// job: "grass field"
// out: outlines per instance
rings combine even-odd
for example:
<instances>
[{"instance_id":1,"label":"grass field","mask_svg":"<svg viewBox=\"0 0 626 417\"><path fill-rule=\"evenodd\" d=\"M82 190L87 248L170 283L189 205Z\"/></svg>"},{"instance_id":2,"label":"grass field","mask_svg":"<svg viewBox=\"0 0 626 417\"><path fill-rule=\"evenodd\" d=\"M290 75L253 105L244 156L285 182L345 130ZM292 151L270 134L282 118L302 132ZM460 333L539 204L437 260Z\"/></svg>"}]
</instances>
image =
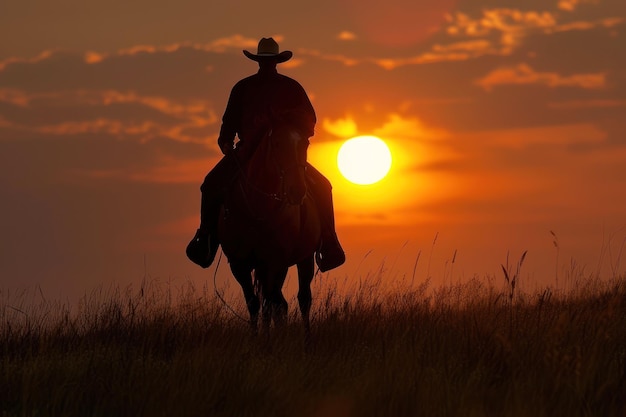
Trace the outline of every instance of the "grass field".
<instances>
[{"instance_id":1,"label":"grass field","mask_svg":"<svg viewBox=\"0 0 626 417\"><path fill-rule=\"evenodd\" d=\"M42 301L36 305L20 304L20 297L3 295L0 313L0 415L5 416L495 416L625 416L626 408L626 278L607 281L585 280L566 293L545 290L523 295L511 286L512 275L503 287L477 279L459 285L431 288L425 283L418 288L383 290L380 285L364 283L345 295L331 285L318 287L314 293L313 338L306 347L295 303L290 301L290 321L284 328L273 331L269 338L252 336L246 324L233 315L211 291L187 285L177 290L154 281L136 289L99 291L84 298L74 312L64 305Z\"/></svg>"}]
</instances>

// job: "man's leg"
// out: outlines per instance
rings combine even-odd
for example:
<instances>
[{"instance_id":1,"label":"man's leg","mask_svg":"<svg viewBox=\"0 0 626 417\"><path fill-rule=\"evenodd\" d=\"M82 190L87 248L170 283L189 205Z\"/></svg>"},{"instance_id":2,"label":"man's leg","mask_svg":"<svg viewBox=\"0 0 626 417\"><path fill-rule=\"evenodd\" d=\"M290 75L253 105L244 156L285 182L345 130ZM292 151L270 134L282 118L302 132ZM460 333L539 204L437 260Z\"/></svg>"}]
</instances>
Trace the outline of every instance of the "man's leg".
<instances>
[{"instance_id":1,"label":"man's leg","mask_svg":"<svg viewBox=\"0 0 626 417\"><path fill-rule=\"evenodd\" d=\"M221 205L223 201L225 189L229 186L237 171L237 162L233 153L223 157L207 175L201 187L201 195L200 226L187 248L187 255L190 260L204 268L209 267L214 259L219 245L217 229L218 219Z\"/></svg>"},{"instance_id":2,"label":"man's leg","mask_svg":"<svg viewBox=\"0 0 626 417\"><path fill-rule=\"evenodd\" d=\"M332 187L327 178L311 165L307 163L307 175L308 185L318 210L320 217L322 241L321 246L317 254L316 259L319 267L322 272L335 268L341 265L345 262L345 254L340 244L335 230L334 211L332 197Z\"/></svg>"}]
</instances>

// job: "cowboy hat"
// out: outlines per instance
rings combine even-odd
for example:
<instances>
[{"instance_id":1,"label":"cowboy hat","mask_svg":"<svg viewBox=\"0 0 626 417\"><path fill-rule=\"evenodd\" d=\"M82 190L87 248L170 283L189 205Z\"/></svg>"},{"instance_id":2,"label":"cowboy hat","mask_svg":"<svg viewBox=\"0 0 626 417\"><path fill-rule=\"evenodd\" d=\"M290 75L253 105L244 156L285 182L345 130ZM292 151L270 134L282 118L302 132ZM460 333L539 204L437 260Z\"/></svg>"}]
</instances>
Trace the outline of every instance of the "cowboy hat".
<instances>
[{"instance_id":1,"label":"cowboy hat","mask_svg":"<svg viewBox=\"0 0 626 417\"><path fill-rule=\"evenodd\" d=\"M257 50L257 54L253 54L246 50L243 51L244 55L248 58L257 62L261 60L272 58L278 63L282 63L292 58L293 53L290 51L284 51L279 53L279 48L278 44L274 39L270 37L271 38L263 38L259 41Z\"/></svg>"}]
</instances>

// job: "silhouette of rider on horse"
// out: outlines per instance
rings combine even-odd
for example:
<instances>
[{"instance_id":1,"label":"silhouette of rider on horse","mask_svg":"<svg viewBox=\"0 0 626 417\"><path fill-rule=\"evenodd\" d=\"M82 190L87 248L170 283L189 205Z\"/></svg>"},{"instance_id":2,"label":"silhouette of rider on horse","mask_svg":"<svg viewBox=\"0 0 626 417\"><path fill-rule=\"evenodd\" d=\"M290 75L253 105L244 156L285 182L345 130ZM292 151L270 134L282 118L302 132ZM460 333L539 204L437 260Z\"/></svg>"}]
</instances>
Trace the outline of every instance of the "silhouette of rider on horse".
<instances>
[{"instance_id":1,"label":"silhouette of rider on horse","mask_svg":"<svg viewBox=\"0 0 626 417\"><path fill-rule=\"evenodd\" d=\"M214 259L219 245L218 226L219 213L227 190L252 154L261 140L272 127L273 122L287 119L306 138L313 136L316 119L315 111L303 87L295 80L277 72L277 64L285 62L293 56L291 51L279 52L279 46L273 38L262 38L258 44L257 55L244 50L244 56L259 63L259 72L236 83L231 92L222 120L218 143L224 156L207 175L201 187L201 217L200 226L187 248L187 255L190 260L204 268L210 266ZM345 254L338 240L335 230L331 183L316 169L307 162L306 169L307 187L319 213L321 226L321 243L317 252L316 260L322 272L338 267L345 262ZM235 147L235 135L239 139Z\"/></svg>"}]
</instances>

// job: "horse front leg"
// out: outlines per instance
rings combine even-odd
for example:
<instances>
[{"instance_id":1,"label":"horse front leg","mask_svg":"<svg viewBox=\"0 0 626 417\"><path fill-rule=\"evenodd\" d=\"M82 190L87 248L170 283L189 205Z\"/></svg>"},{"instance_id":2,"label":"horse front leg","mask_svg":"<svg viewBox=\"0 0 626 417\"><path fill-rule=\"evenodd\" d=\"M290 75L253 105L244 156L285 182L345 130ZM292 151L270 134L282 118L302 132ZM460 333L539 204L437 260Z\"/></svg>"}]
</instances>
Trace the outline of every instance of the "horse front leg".
<instances>
[{"instance_id":1,"label":"horse front leg","mask_svg":"<svg viewBox=\"0 0 626 417\"><path fill-rule=\"evenodd\" d=\"M274 322L277 327L283 327L287 321L288 313L288 303L282 292L282 288L288 272L288 267L283 267L275 271L273 276L274 280L273 279L274 286L272 291L273 317Z\"/></svg>"},{"instance_id":2,"label":"horse front leg","mask_svg":"<svg viewBox=\"0 0 626 417\"><path fill-rule=\"evenodd\" d=\"M234 276L242 288L247 307L250 317L249 323L252 330L256 334L258 326L258 321L260 306L259 298L255 291L252 280L252 268L244 263L231 262L230 265L231 270Z\"/></svg>"},{"instance_id":3,"label":"horse front leg","mask_svg":"<svg viewBox=\"0 0 626 417\"><path fill-rule=\"evenodd\" d=\"M286 277L288 269L287 267L269 268L265 267L256 269L257 279L261 283L263 302L262 312L263 316L263 325L264 329L269 331L271 324L272 319L277 327L281 327L287 322L288 304L282 293L282 287Z\"/></svg>"},{"instance_id":4,"label":"horse front leg","mask_svg":"<svg viewBox=\"0 0 626 417\"><path fill-rule=\"evenodd\" d=\"M314 259L312 255L297 264L299 289L297 297L302 318L304 326L305 336L305 343L310 342L310 311L312 303L312 294L310 285L314 276Z\"/></svg>"}]
</instances>

